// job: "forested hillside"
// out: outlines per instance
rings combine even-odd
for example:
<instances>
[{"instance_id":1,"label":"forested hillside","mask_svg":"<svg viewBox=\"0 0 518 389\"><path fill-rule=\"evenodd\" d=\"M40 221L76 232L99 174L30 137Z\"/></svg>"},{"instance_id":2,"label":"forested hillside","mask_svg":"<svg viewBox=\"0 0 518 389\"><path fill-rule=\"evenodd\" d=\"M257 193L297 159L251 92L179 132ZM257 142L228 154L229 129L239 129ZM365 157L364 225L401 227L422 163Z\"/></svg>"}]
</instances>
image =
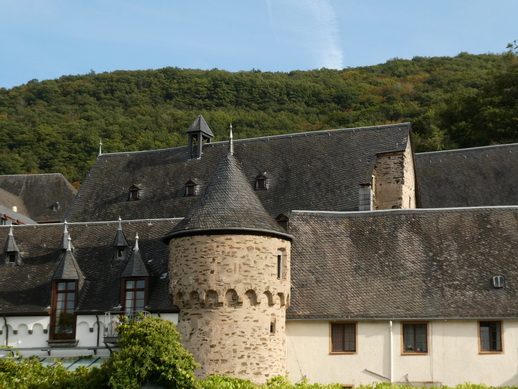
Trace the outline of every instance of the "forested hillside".
<instances>
[{"instance_id":1,"label":"forested hillside","mask_svg":"<svg viewBox=\"0 0 518 389\"><path fill-rule=\"evenodd\" d=\"M235 139L285 133L371 125L409 121L413 123L414 137L418 151L463 147L518 141L518 68L515 46L510 52L502 55L473 55L462 53L455 57L417 58L410 60L394 59L380 65L340 70L327 69L281 73L254 71L232 73L215 69L207 71L175 68L141 71L119 71L110 73L64 76L55 80L41 81L33 80L24 85L10 89L0 89L0 174L52 172L61 172L71 181L80 182L96 158L100 138L105 152L141 150L172 147L186 144L187 138L184 132L198 114L203 114L219 141L227 138L228 124L233 123Z\"/></svg>"}]
</instances>

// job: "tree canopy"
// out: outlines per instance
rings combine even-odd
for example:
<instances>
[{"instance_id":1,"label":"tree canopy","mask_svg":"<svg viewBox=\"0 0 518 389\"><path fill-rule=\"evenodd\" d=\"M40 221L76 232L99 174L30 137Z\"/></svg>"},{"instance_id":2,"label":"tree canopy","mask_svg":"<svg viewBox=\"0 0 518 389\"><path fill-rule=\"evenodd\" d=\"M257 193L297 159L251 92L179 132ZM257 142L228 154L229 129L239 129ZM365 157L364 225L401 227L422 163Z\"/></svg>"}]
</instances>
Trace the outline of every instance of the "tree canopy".
<instances>
[{"instance_id":1,"label":"tree canopy","mask_svg":"<svg viewBox=\"0 0 518 389\"><path fill-rule=\"evenodd\" d=\"M284 73L253 71L233 73L218 69L206 70L184 69L169 67L157 70L115 72L61 77L55 80L33 81L11 89L0 89L0 174L20 173L62 172L69 180L80 182L95 160L101 139L105 153L174 147L186 144L185 130L198 114L204 115L218 140L226 139L229 123L233 124L235 139L287 133L412 121L417 151L427 151L494 143L517 141L516 126L516 49L511 47L509 52L499 55L473 55L462 53L455 57L416 57L411 60L393 59L380 65L339 70L325 69Z\"/></svg>"}]
</instances>

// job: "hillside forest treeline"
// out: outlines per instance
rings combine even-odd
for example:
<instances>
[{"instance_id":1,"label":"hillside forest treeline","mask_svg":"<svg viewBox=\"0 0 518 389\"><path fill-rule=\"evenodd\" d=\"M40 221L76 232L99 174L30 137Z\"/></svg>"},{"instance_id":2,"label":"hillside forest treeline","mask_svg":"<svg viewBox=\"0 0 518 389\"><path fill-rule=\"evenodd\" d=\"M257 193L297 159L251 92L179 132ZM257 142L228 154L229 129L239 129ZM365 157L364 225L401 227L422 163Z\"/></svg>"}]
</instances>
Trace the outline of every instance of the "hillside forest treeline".
<instances>
[{"instance_id":1,"label":"hillside forest treeline","mask_svg":"<svg viewBox=\"0 0 518 389\"><path fill-rule=\"evenodd\" d=\"M405 122L412 122L416 151L427 151L505 143L518 142L518 69L517 48L515 43L503 54L474 55L462 53L454 57L416 57L411 60L394 59L380 65L335 70L325 69L306 71L279 72L206 70L183 69L170 67L157 70L127 71L69 76L43 81L33 80L23 85L9 89L0 88L0 174L60 172L72 182L80 183L96 158L100 139L103 144L103 152L118 152L175 147L187 144L185 130L198 114L203 114L215 134L215 141L227 139L229 123L233 123L234 139L298 132Z\"/></svg>"}]
</instances>

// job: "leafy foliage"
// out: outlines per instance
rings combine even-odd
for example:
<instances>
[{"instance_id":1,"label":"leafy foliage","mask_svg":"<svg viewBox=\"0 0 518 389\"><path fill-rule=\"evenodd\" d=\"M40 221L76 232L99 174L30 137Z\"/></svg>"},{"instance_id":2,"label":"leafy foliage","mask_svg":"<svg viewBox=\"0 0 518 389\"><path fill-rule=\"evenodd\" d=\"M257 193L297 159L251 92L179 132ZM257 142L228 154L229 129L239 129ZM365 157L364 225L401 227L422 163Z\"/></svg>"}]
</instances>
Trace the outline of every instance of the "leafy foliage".
<instances>
[{"instance_id":1,"label":"leafy foliage","mask_svg":"<svg viewBox=\"0 0 518 389\"><path fill-rule=\"evenodd\" d=\"M94 381L97 387L105 387L126 389L139 388L141 384L146 383L159 384L165 387L181 389L195 388L196 384L194 372L197 366L193 357L180 343L180 336L172 322L157 318L147 317L140 320L128 320L118 327L120 350L101 366L99 370L93 372L91 386Z\"/></svg>"},{"instance_id":2,"label":"leafy foliage","mask_svg":"<svg viewBox=\"0 0 518 389\"><path fill-rule=\"evenodd\" d=\"M72 372L66 370L61 363L57 361L53 366L44 366L37 357L33 357L26 359L21 359L19 355L15 355L4 359L0 359L0 387L4 389L40 389L81 388L80 383L88 377L89 372L86 368L81 367Z\"/></svg>"},{"instance_id":3,"label":"leafy foliage","mask_svg":"<svg viewBox=\"0 0 518 389\"><path fill-rule=\"evenodd\" d=\"M205 71L170 67L157 70L116 72L62 77L55 80L33 81L11 89L0 88L0 174L17 173L62 172L70 181L81 181L96 158L100 138L105 152L132 151L180 146L186 143L185 130L198 114L204 114L219 141L227 138L227 127L232 122L236 138L243 138L286 133L412 121L418 150L434 150L481 143L517 141L516 134L508 130L515 122L502 123L516 98L513 90L503 96L497 95L517 76L512 64L516 59L516 45L510 45L509 51L501 55L473 55L462 53L455 57L416 57L411 60L393 59L380 65L339 70L326 69L280 73L255 71L234 73L215 69ZM481 112L478 118L473 117L473 111Z\"/></svg>"}]
</instances>

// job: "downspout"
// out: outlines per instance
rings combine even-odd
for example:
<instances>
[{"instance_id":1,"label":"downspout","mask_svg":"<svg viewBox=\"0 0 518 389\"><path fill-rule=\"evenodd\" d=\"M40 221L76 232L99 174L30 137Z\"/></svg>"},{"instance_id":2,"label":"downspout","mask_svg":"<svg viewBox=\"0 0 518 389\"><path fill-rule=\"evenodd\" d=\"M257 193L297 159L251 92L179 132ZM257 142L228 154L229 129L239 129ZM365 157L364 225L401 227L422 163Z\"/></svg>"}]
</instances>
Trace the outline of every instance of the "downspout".
<instances>
[{"instance_id":1,"label":"downspout","mask_svg":"<svg viewBox=\"0 0 518 389\"><path fill-rule=\"evenodd\" d=\"M99 347L100 343L100 325L99 318L98 314L94 315L96 316L97 330L97 347Z\"/></svg>"},{"instance_id":2,"label":"downspout","mask_svg":"<svg viewBox=\"0 0 518 389\"><path fill-rule=\"evenodd\" d=\"M390 379L390 383L393 383L394 371L394 366L393 347L393 322L389 320L389 327L390 331L389 338L389 347L390 357L389 361L390 367L390 373L389 375Z\"/></svg>"},{"instance_id":3,"label":"downspout","mask_svg":"<svg viewBox=\"0 0 518 389\"><path fill-rule=\"evenodd\" d=\"M3 316L4 322L4 324L6 329L5 342L5 346L8 346L9 331L8 328L7 319L5 315Z\"/></svg>"}]
</instances>

